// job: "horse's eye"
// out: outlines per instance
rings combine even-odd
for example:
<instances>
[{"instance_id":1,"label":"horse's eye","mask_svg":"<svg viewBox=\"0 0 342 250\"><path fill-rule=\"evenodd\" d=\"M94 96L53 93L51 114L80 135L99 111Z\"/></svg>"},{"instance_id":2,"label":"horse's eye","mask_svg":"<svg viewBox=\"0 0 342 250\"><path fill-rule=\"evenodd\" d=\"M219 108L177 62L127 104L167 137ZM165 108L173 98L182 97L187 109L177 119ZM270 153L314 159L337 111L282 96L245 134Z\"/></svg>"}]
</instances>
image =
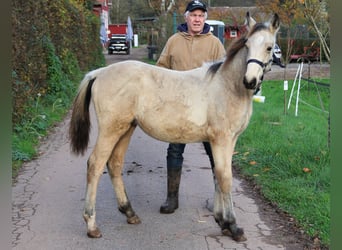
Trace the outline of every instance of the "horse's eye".
<instances>
[{"instance_id":1,"label":"horse's eye","mask_svg":"<svg viewBox=\"0 0 342 250\"><path fill-rule=\"evenodd\" d=\"M273 47L267 47L267 51L270 52L271 52L272 48Z\"/></svg>"}]
</instances>

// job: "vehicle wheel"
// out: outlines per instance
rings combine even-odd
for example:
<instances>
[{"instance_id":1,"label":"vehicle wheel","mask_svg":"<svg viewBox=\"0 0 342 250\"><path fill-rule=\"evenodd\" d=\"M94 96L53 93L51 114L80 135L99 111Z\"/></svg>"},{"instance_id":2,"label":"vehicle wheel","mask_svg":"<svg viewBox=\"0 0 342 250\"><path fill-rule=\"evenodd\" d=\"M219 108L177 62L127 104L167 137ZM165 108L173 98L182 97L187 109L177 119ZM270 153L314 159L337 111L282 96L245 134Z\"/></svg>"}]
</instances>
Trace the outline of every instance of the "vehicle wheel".
<instances>
[{"instance_id":1,"label":"vehicle wheel","mask_svg":"<svg viewBox=\"0 0 342 250\"><path fill-rule=\"evenodd\" d=\"M108 50L108 54L113 54L113 51L112 50Z\"/></svg>"}]
</instances>

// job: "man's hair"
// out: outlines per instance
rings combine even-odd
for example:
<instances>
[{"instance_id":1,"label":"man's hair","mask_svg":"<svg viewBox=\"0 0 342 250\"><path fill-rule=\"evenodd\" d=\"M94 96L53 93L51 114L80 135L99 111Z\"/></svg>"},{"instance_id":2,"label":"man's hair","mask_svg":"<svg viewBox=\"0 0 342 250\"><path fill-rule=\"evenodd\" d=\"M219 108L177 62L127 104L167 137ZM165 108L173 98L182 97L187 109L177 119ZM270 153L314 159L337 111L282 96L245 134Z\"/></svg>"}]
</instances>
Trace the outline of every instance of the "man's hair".
<instances>
[{"instance_id":1,"label":"man's hair","mask_svg":"<svg viewBox=\"0 0 342 250\"><path fill-rule=\"evenodd\" d=\"M188 16L190 13L191 12L187 11L184 13L184 17L188 17ZM208 13L206 12L204 12L205 20L207 19L208 15Z\"/></svg>"}]
</instances>

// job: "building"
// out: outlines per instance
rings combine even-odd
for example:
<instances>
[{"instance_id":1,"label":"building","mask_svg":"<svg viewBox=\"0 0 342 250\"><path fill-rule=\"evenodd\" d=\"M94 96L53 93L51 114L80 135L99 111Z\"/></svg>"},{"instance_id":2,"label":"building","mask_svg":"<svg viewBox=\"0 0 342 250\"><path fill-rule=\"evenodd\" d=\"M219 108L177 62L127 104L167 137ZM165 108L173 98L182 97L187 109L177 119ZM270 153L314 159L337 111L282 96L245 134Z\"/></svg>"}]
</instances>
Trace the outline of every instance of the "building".
<instances>
[{"instance_id":1,"label":"building","mask_svg":"<svg viewBox=\"0 0 342 250\"><path fill-rule=\"evenodd\" d=\"M100 17L101 21L101 30L100 32L101 40L107 39L108 35L109 28L109 12L112 5L112 0L96 0L93 5L93 11L96 15Z\"/></svg>"}]
</instances>

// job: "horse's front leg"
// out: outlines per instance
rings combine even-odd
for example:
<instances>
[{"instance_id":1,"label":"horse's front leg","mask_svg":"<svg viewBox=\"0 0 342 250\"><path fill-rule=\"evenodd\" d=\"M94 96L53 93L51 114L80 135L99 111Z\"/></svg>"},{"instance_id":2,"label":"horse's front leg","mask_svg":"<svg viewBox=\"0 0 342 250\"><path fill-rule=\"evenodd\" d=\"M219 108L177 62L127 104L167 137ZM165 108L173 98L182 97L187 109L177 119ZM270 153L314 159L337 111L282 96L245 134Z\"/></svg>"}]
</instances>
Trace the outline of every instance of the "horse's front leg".
<instances>
[{"instance_id":1,"label":"horse's front leg","mask_svg":"<svg viewBox=\"0 0 342 250\"><path fill-rule=\"evenodd\" d=\"M128 198L126 192L122 176L122 171L124 163L124 159L130 140L132 134L136 126L132 126L120 139L115 147L109 160L107 166L110 176L114 190L116 194L118 204L118 208L121 213L125 214L127 218L127 222L130 224L137 224L141 223L141 221L134 211Z\"/></svg>"},{"instance_id":2,"label":"horse's front leg","mask_svg":"<svg viewBox=\"0 0 342 250\"><path fill-rule=\"evenodd\" d=\"M230 145L222 146L212 145L212 147L215 164L214 173L215 171L215 186L214 209L214 216L215 220L221 228L223 234L231 236L234 240L239 241L244 241L246 240L243 229L238 227L236 222L236 218L233 205L232 194L232 182L233 178L232 173L232 156L235 143L233 141Z\"/></svg>"}]
</instances>

